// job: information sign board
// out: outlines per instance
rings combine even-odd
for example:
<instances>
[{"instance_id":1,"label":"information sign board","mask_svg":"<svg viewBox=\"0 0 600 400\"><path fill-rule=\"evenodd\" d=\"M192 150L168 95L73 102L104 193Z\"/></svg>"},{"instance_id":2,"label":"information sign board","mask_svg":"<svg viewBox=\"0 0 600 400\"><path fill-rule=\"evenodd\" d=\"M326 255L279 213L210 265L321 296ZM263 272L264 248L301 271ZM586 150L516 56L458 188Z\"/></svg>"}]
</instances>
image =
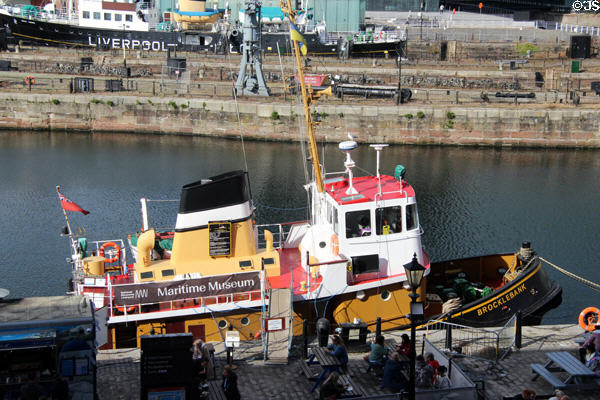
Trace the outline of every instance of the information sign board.
<instances>
[{"instance_id":1,"label":"information sign board","mask_svg":"<svg viewBox=\"0 0 600 400\"><path fill-rule=\"evenodd\" d=\"M209 222L208 226L209 228L209 255L212 257L225 257L231 255L231 223L222 221L220 222Z\"/></svg>"}]
</instances>

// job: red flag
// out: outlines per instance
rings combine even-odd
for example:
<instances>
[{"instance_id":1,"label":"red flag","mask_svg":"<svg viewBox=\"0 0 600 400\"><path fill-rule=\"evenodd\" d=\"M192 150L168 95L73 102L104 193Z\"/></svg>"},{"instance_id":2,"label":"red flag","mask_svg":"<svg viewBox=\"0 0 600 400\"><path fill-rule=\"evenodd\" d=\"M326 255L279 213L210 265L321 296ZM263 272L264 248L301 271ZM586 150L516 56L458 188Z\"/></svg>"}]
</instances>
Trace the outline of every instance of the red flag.
<instances>
[{"instance_id":1,"label":"red flag","mask_svg":"<svg viewBox=\"0 0 600 400\"><path fill-rule=\"evenodd\" d=\"M72 201L68 199L59 192L57 191L58 193L62 208L67 211L74 211L83 213L85 215L89 214L89 211L85 210L78 205Z\"/></svg>"}]
</instances>

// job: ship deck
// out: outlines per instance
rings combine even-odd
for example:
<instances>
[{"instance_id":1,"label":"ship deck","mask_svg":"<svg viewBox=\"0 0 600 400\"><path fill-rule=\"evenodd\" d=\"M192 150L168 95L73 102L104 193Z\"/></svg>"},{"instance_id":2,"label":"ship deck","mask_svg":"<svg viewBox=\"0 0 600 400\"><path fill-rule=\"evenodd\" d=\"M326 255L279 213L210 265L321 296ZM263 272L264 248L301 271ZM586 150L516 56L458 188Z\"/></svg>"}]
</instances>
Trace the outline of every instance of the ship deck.
<instances>
[{"instance_id":1,"label":"ship deck","mask_svg":"<svg viewBox=\"0 0 600 400\"><path fill-rule=\"evenodd\" d=\"M280 275L268 277L269 284L271 288L276 289L289 288L292 286L294 295L306 294L309 288L307 283L308 277L305 269L300 262L300 254L298 248L284 248L279 250L280 254ZM322 281L322 277L319 276L315 281L311 279L310 292L316 291Z\"/></svg>"}]
</instances>

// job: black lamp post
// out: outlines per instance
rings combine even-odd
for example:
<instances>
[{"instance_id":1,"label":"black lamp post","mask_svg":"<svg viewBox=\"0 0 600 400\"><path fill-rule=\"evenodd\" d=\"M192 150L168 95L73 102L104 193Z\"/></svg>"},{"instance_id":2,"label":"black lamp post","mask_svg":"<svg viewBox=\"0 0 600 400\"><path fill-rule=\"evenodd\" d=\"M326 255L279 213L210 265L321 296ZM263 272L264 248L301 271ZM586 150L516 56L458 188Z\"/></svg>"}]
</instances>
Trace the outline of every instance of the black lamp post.
<instances>
[{"instance_id":1,"label":"black lamp post","mask_svg":"<svg viewBox=\"0 0 600 400\"><path fill-rule=\"evenodd\" d=\"M422 38L423 22L423 14L425 7L425 0L422 0L420 4L420 11L419 15L420 19L420 39L422 42L423 36Z\"/></svg>"},{"instance_id":2,"label":"black lamp post","mask_svg":"<svg viewBox=\"0 0 600 400\"><path fill-rule=\"evenodd\" d=\"M416 292L420 286L425 270L425 269L418 261L415 253L411 262L404 265L405 270L408 283L412 291L413 292L408 294L411 299L410 308L411 335L410 362L409 400L415 400L415 375L416 353L415 344L416 340L415 335L415 322L418 318L423 316L423 303L415 301L419 296Z\"/></svg>"}]
</instances>

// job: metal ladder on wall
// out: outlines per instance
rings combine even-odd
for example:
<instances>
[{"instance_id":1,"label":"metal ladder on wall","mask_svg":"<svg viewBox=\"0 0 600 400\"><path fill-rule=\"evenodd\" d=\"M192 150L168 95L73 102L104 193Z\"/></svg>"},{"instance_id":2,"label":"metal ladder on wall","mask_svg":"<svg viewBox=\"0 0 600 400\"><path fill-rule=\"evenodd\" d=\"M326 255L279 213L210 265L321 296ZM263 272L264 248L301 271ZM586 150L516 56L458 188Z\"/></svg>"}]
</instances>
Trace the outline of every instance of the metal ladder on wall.
<instances>
[{"instance_id":1,"label":"metal ladder on wall","mask_svg":"<svg viewBox=\"0 0 600 400\"><path fill-rule=\"evenodd\" d=\"M293 333L291 325L292 321L292 311L291 290L287 288L285 289L270 289L268 312L268 316L265 322L265 330L267 327L268 320L272 319L283 318L282 325L284 329L267 332L266 348L265 355L265 363L270 364L288 364L289 349ZM280 321L274 321L276 324Z\"/></svg>"}]
</instances>

